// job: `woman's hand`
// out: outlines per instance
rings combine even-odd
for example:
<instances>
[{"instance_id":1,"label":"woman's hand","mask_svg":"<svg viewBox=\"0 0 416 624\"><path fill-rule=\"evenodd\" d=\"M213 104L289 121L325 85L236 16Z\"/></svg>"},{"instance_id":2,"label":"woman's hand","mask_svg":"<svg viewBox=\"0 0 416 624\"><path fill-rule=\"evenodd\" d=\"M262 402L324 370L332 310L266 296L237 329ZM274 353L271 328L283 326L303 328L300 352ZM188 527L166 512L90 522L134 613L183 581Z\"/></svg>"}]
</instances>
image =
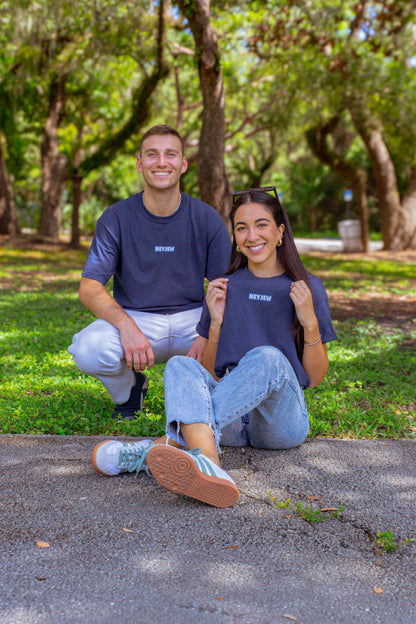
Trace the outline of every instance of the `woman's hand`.
<instances>
[{"instance_id":1,"label":"woman's hand","mask_svg":"<svg viewBox=\"0 0 416 624\"><path fill-rule=\"evenodd\" d=\"M312 294L306 283L302 280L294 282L291 283L290 297L295 307L298 319L306 332L313 332L316 328L316 333L319 333L319 328L314 309Z\"/></svg>"},{"instance_id":2,"label":"woman's hand","mask_svg":"<svg viewBox=\"0 0 416 624\"><path fill-rule=\"evenodd\" d=\"M290 297L295 307L298 319L304 330L304 346L302 360L302 365L308 376L310 381L310 387L314 387L320 384L328 370L328 359L326 347L321 341L319 326L314 310L312 294L310 290L304 281L300 280L291 284Z\"/></svg>"},{"instance_id":3,"label":"woman's hand","mask_svg":"<svg viewBox=\"0 0 416 624\"><path fill-rule=\"evenodd\" d=\"M226 302L228 283L228 279L224 278L218 278L209 283L206 293L206 301L211 317L211 325L221 327L223 322Z\"/></svg>"}]
</instances>

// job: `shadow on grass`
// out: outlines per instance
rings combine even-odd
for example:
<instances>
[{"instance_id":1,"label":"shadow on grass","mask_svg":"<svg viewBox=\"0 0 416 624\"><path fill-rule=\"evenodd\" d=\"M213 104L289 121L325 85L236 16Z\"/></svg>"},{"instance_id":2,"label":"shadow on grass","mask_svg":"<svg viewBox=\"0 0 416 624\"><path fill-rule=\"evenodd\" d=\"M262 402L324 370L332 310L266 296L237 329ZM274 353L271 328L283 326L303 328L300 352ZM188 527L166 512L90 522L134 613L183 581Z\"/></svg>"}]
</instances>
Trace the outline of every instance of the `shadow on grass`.
<instances>
[{"instance_id":1,"label":"shadow on grass","mask_svg":"<svg viewBox=\"0 0 416 624\"><path fill-rule=\"evenodd\" d=\"M416 372L415 361L416 327L412 337L398 330L383 340L371 339L371 326L369 334L356 328L357 335L343 344L343 331L339 332L340 343L329 348L330 370L324 381L318 388L309 390L306 394L311 420L310 435L320 435L360 437L415 437L416 401L414 389L416 385Z\"/></svg>"},{"instance_id":2,"label":"shadow on grass","mask_svg":"<svg viewBox=\"0 0 416 624\"><path fill-rule=\"evenodd\" d=\"M315 273L325 272L325 286L331 288L331 274L345 275L345 279L348 283L348 276L362 275L363 279L371 279L378 277L385 279L392 282L402 279L409 279L416 280L416 266L413 264L404 264L388 260L384 260L377 257L370 259L354 259L348 260L331 256L330 258L314 257L302 257L306 267L310 272ZM339 283L339 277L335 275L334 279L334 283Z\"/></svg>"},{"instance_id":3,"label":"shadow on grass","mask_svg":"<svg viewBox=\"0 0 416 624\"><path fill-rule=\"evenodd\" d=\"M150 384L143 415L136 422L119 424L111 419L113 404L99 381L81 375L67 352L72 336L94 319L77 298L79 279L72 276L76 260L86 255L49 253L40 262L35 252L19 251L9 256L14 268L24 267L26 282L19 293L11 287L0 291L0 314L2 329L0 340L0 382L3 388L0 403L0 431L14 433L55 433L147 435L161 435L164 428L163 368L156 367L149 374ZM311 418L311 435L354 436L359 437L414 436L415 402L416 369L414 351L416 327L411 327L412 313L406 317L406 328L395 326L393 314L389 327L369 318L354 321L354 302L352 298L348 315L335 323L340 342L329 345L330 370L322 385L306 392ZM357 273L369 290L376 278L384 281L415 280L416 267L387 261L308 258L305 265L315 273L328 272L327 288L344 284L346 289L358 284ZM44 263L56 279L42 273ZM331 274L338 272L331 283ZM41 262L32 270L27 268Z\"/></svg>"}]
</instances>

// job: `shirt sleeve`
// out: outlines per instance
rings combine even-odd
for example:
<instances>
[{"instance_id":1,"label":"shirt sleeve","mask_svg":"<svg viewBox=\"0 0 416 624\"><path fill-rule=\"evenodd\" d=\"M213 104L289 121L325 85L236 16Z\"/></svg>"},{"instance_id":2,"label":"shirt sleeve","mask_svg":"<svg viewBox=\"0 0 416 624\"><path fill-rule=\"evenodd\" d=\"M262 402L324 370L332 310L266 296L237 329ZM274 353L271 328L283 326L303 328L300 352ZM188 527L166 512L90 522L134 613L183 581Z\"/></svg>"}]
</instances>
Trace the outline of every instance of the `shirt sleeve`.
<instances>
[{"instance_id":1,"label":"shirt sleeve","mask_svg":"<svg viewBox=\"0 0 416 624\"><path fill-rule=\"evenodd\" d=\"M230 235L220 215L212 208L209 212L209 222L207 248L207 261L205 273L206 278L210 281L225 273L229 265L231 252L231 240Z\"/></svg>"},{"instance_id":2,"label":"shirt sleeve","mask_svg":"<svg viewBox=\"0 0 416 624\"><path fill-rule=\"evenodd\" d=\"M196 327L196 330L199 335L207 339L208 339L209 335L209 330L211 322L211 319L208 307L205 298L203 301L201 315L200 319Z\"/></svg>"},{"instance_id":3,"label":"shirt sleeve","mask_svg":"<svg viewBox=\"0 0 416 624\"><path fill-rule=\"evenodd\" d=\"M120 234L118 221L108 213L105 212L97 222L96 229L90 249L83 269L82 276L95 280L105 285L115 273L117 269L119 261L119 242Z\"/></svg>"},{"instance_id":4,"label":"shirt sleeve","mask_svg":"<svg viewBox=\"0 0 416 624\"><path fill-rule=\"evenodd\" d=\"M324 344L337 339L336 333L334 330L331 317L327 293L320 279L314 276L313 286L312 290L315 313L318 321L322 342Z\"/></svg>"}]
</instances>

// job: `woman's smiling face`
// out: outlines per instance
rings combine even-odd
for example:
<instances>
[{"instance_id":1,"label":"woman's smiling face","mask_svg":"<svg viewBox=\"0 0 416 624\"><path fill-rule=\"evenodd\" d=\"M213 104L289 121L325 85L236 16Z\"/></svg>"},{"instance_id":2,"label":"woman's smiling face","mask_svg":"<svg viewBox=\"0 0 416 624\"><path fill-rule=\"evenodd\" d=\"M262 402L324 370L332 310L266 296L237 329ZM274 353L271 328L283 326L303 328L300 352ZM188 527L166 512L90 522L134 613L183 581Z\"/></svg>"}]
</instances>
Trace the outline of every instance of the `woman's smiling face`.
<instances>
[{"instance_id":1,"label":"woman's smiling face","mask_svg":"<svg viewBox=\"0 0 416 624\"><path fill-rule=\"evenodd\" d=\"M282 238L284 229L284 225L277 225L271 213L264 205L257 203L243 203L236 211L234 218L234 235L236 243L240 251L248 258L248 267L251 272L255 274L260 272L264 276L272 276L281 273L280 264L277 259L276 246Z\"/></svg>"}]
</instances>

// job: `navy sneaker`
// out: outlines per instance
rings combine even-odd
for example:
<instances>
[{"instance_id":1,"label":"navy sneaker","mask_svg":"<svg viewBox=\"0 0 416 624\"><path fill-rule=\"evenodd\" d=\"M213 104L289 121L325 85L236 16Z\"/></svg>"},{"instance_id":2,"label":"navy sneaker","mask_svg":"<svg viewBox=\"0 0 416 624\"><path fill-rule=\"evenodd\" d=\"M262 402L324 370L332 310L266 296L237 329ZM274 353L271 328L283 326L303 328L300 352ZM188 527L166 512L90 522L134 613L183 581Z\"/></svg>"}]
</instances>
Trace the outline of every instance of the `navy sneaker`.
<instances>
[{"instance_id":1,"label":"navy sneaker","mask_svg":"<svg viewBox=\"0 0 416 624\"><path fill-rule=\"evenodd\" d=\"M121 421L128 420L133 421L137 416L137 412L141 411L148 388L149 382L147 377L141 372L134 371L136 379L136 384L132 387L129 399L124 403L115 405L112 417L117 420Z\"/></svg>"}]
</instances>

